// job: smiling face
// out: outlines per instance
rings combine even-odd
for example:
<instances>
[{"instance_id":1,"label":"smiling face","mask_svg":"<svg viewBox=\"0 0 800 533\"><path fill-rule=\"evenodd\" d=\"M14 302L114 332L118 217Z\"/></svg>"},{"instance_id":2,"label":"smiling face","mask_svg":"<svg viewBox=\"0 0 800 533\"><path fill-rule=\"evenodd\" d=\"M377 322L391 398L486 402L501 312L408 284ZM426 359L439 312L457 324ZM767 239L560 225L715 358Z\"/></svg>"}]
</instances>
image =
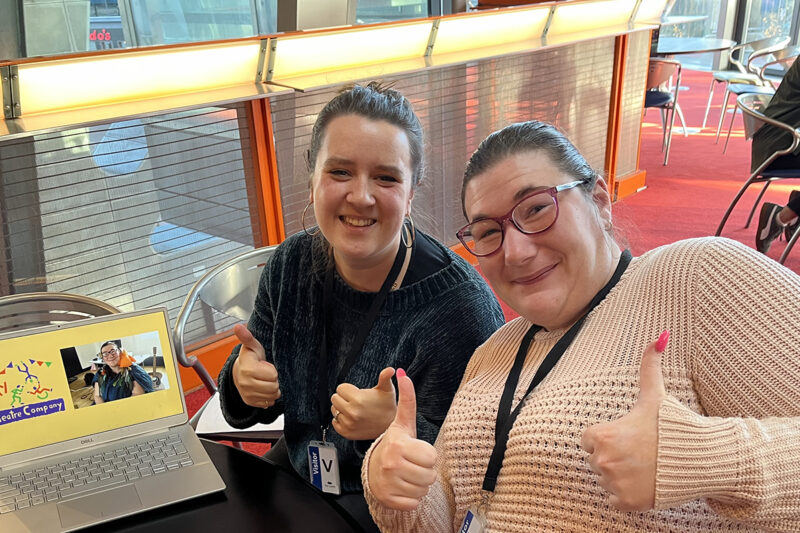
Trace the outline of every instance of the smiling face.
<instances>
[{"instance_id":1,"label":"smiling face","mask_svg":"<svg viewBox=\"0 0 800 533\"><path fill-rule=\"evenodd\" d=\"M495 255L478 258L482 271L500 298L525 318L550 330L570 325L583 314L592 298L610 278L620 255L619 249L603 228L611 223L610 201L604 181L599 178L589 197L581 186L558 193L559 215L553 226L542 234L524 235L510 223L506 223L503 245ZM576 178L561 171L543 150L520 152L504 158L470 180L465 189L465 209L470 222L484 216L501 216L507 213L524 194L571 182Z\"/></svg>"},{"instance_id":2,"label":"smiling face","mask_svg":"<svg viewBox=\"0 0 800 533\"><path fill-rule=\"evenodd\" d=\"M101 347L101 356L104 363L113 369L118 369L120 360L120 352L117 346L113 343L109 343Z\"/></svg>"},{"instance_id":3,"label":"smiling face","mask_svg":"<svg viewBox=\"0 0 800 533\"><path fill-rule=\"evenodd\" d=\"M321 231L332 247L337 270L350 285L363 290L374 290L374 280L379 280L378 287L388 273L398 250L404 217L409 212L412 195L412 176L410 151L408 138L402 129L382 120L373 120L353 114L336 117L328 125L315 163L311 195L316 219Z\"/></svg>"}]
</instances>

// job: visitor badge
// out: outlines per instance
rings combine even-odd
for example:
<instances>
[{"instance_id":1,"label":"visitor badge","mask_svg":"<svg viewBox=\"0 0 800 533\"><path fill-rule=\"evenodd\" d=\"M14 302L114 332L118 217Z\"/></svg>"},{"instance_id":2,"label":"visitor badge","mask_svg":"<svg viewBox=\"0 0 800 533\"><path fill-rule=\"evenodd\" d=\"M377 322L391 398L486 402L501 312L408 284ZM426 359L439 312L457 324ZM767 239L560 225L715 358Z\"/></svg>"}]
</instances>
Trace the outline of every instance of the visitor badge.
<instances>
[{"instance_id":1,"label":"visitor badge","mask_svg":"<svg viewBox=\"0 0 800 533\"><path fill-rule=\"evenodd\" d=\"M458 531L460 533L483 533L485 526L485 520L482 514L476 508L469 508L465 517Z\"/></svg>"},{"instance_id":2,"label":"visitor badge","mask_svg":"<svg viewBox=\"0 0 800 533\"><path fill-rule=\"evenodd\" d=\"M310 482L316 487L323 492L339 495L341 493L337 451L336 447L329 443L321 441L310 441L307 449L308 453L309 470Z\"/></svg>"}]
</instances>

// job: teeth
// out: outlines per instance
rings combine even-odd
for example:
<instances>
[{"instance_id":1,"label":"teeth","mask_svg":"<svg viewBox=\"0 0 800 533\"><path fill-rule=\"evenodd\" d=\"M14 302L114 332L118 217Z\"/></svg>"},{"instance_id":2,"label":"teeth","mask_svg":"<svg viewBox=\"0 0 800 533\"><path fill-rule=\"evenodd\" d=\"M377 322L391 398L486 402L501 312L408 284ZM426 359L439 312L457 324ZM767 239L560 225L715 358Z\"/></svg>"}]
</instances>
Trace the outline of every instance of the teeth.
<instances>
[{"instance_id":1,"label":"teeth","mask_svg":"<svg viewBox=\"0 0 800 533\"><path fill-rule=\"evenodd\" d=\"M347 224L359 227L369 226L375 223L374 219L357 218L353 217L343 216L342 219Z\"/></svg>"}]
</instances>

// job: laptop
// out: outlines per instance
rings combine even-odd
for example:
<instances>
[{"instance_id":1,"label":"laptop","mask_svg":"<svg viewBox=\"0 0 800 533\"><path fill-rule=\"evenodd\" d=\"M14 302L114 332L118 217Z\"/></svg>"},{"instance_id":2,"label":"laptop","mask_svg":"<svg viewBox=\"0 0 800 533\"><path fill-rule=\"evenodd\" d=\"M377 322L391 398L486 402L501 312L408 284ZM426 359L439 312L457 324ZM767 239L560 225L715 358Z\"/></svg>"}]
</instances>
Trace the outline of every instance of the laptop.
<instances>
[{"instance_id":1,"label":"laptop","mask_svg":"<svg viewBox=\"0 0 800 533\"><path fill-rule=\"evenodd\" d=\"M122 313L0 335L0 531L45 533L70 531L222 490L226 487L188 422L166 309L160 308L129 313ZM99 357L112 345L101 346L111 339L139 368L128 367L129 382L114 381L120 387L128 386L139 395L112 394L119 399L95 404L93 381L102 367Z\"/></svg>"}]
</instances>

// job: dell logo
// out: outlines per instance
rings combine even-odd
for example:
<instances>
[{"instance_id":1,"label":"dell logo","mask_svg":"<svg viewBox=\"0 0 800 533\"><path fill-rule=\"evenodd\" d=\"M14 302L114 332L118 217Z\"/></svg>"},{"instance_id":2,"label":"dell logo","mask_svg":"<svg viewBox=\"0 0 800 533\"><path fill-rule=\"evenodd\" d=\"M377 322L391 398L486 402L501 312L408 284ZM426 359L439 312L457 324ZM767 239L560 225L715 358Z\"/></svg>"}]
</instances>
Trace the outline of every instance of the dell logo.
<instances>
[{"instance_id":1,"label":"dell logo","mask_svg":"<svg viewBox=\"0 0 800 533\"><path fill-rule=\"evenodd\" d=\"M81 444L89 444L93 442L93 439L91 438L87 438L89 439L81 439Z\"/></svg>"}]
</instances>

